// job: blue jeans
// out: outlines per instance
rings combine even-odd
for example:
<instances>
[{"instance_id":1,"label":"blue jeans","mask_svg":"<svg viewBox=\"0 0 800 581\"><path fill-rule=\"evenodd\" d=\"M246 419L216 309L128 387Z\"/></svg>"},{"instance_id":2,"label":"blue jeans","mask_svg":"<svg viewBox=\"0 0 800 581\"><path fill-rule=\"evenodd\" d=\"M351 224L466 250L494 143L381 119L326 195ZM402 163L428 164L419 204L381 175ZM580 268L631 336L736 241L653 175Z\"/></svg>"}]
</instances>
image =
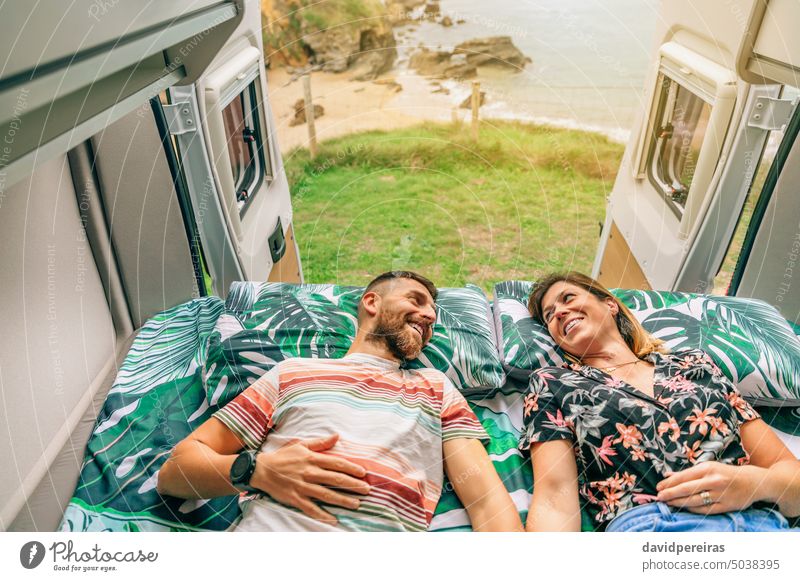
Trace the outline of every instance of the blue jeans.
<instances>
[{"instance_id":1,"label":"blue jeans","mask_svg":"<svg viewBox=\"0 0 800 581\"><path fill-rule=\"evenodd\" d=\"M777 511L772 509L752 508L740 511L711 515L701 515L673 508L664 503L655 502L635 507L625 511L612 520L606 528L607 532L722 532L799 531L790 528L786 518Z\"/></svg>"}]
</instances>

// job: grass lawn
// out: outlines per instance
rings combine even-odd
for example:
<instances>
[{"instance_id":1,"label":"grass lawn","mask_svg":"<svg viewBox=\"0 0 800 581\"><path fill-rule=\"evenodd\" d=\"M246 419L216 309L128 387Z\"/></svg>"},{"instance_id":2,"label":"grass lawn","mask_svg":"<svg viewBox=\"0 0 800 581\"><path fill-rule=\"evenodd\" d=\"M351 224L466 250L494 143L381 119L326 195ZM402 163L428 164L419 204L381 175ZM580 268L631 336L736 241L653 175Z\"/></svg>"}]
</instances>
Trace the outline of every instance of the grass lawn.
<instances>
[{"instance_id":1,"label":"grass lawn","mask_svg":"<svg viewBox=\"0 0 800 581\"><path fill-rule=\"evenodd\" d=\"M305 149L295 150L283 157L293 197L293 222L300 250L306 282L363 285L380 272L393 269L413 269L431 278L438 286L461 286L471 281L490 293L495 282L511 279L529 279L553 270L574 269L589 273L595 254L605 207L624 148L594 134L506 122L483 122L478 144L472 141L467 124L427 124L405 130L356 134L322 143L314 161Z\"/></svg>"}]
</instances>

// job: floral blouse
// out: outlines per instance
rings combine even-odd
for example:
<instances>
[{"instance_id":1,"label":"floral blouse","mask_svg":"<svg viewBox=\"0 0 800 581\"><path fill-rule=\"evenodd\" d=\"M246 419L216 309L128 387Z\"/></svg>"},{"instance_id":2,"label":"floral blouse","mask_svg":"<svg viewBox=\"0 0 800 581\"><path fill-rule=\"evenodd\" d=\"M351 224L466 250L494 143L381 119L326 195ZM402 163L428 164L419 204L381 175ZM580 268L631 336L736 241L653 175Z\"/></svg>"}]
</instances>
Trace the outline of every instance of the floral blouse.
<instances>
[{"instance_id":1,"label":"floral blouse","mask_svg":"<svg viewBox=\"0 0 800 581\"><path fill-rule=\"evenodd\" d=\"M572 441L581 476L580 496L594 522L603 526L623 511L635 506L655 501L657 484L670 472L682 470L700 462L713 460L728 464L748 464L749 456L742 446L739 427L742 423L760 417L704 351L690 350L666 355L654 353L646 358L654 364L654 397L650 397L632 386L594 367L573 364L567 368L550 367L537 370L530 378L529 392L524 401L524 428L519 448L527 451L533 443L565 439Z\"/></svg>"}]
</instances>

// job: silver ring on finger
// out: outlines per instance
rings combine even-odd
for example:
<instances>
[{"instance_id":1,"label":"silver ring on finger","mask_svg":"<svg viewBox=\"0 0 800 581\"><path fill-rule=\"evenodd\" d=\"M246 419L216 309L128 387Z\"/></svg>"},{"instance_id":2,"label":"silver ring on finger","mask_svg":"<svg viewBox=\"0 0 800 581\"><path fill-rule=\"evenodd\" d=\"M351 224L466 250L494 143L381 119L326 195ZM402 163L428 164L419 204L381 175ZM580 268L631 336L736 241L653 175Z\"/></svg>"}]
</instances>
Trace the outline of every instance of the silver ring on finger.
<instances>
[{"instance_id":1,"label":"silver ring on finger","mask_svg":"<svg viewBox=\"0 0 800 581\"><path fill-rule=\"evenodd\" d=\"M714 502L711 497L709 491L705 490L700 493L700 496L702 500L704 506L709 506L713 504L714 504Z\"/></svg>"}]
</instances>

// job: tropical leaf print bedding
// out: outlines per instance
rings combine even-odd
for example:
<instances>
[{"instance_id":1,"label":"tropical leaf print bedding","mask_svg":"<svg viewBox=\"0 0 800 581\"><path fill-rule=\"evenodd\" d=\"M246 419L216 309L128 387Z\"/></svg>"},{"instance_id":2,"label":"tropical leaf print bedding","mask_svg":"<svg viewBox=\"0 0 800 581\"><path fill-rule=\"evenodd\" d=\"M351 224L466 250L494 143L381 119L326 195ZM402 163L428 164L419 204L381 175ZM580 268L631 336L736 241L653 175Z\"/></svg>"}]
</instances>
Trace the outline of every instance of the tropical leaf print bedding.
<instances>
[{"instance_id":1,"label":"tropical leaf print bedding","mask_svg":"<svg viewBox=\"0 0 800 581\"><path fill-rule=\"evenodd\" d=\"M409 368L431 367L444 372L465 395L478 395L502 387L506 378L497 353L495 333L489 302L481 289L472 284L465 287L441 289L437 301L437 318L432 339L417 359L409 363Z\"/></svg>"},{"instance_id":2,"label":"tropical leaf print bedding","mask_svg":"<svg viewBox=\"0 0 800 581\"><path fill-rule=\"evenodd\" d=\"M800 405L800 343L795 331L775 308L761 301L743 298L640 290L612 290L629 307L647 330L663 340L671 350L699 348L708 353L750 401L762 405ZM509 374L523 380L536 368L563 363L563 356L543 327L535 322L528 314L526 304L533 283L522 281L508 281L495 286L495 318L503 362Z\"/></svg>"},{"instance_id":3,"label":"tropical leaf print bedding","mask_svg":"<svg viewBox=\"0 0 800 581\"><path fill-rule=\"evenodd\" d=\"M206 341L223 309L223 301L214 296L188 302L159 314L145 324L136 338L109 393L87 445L84 462L74 495L65 512L60 528L64 531L158 531L225 529L239 511L234 497L197 501L162 498L156 491L156 473L176 444L209 417L215 408L209 405L203 389L200 372L205 356Z\"/></svg>"},{"instance_id":4,"label":"tropical leaf print bedding","mask_svg":"<svg viewBox=\"0 0 800 581\"><path fill-rule=\"evenodd\" d=\"M480 400L468 399L469 403L492 440L486 448L495 467L511 496L523 522L526 517L531 498L532 484L532 473L529 458L523 456L517 447L523 424L522 413L523 396L517 393L507 395L499 394ZM430 531L471 531L468 514L455 493L449 480L445 479L442 494L430 527Z\"/></svg>"},{"instance_id":5,"label":"tropical leaf print bedding","mask_svg":"<svg viewBox=\"0 0 800 581\"><path fill-rule=\"evenodd\" d=\"M252 380L264 373L264 366L270 366L285 357L313 357L338 358L344 355L355 337L357 326L357 306L364 288L329 285L301 285L241 282L233 284L226 305L226 313L219 321L219 346L213 338L210 347L227 357L219 366L207 370L207 389L216 389L227 375L239 373L241 377ZM418 359L407 364L411 368L428 367L440 370L465 394L485 394L504 385L505 375L497 351L490 305L479 287L468 285L464 288L441 288L437 300L437 319L431 340Z\"/></svg>"},{"instance_id":6,"label":"tropical leaf print bedding","mask_svg":"<svg viewBox=\"0 0 800 581\"><path fill-rule=\"evenodd\" d=\"M226 530L239 516L237 500L235 496L206 500L184 500L162 497L156 492L157 473L175 445L213 413L284 357L299 356L341 357L355 333L354 313L361 290L327 285L305 285L288 294L283 285L241 284L232 289L224 311L222 300L212 297L195 300L157 315L143 326L134 342L103 407L88 444L78 485L60 526L63 531L157 531ZM514 401L504 402L500 394L497 398L474 402L473 409L493 438L491 451L499 473L513 493L520 510L526 510L531 470L516 450L522 413L513 411ZM445 489L436 515L447 513L439 529L463 529L467 519L452 490ZM480 368L464 374L475 381L482 376ZM475 355L461 345L461 358Z\"/></svg>"}]
</instances>

